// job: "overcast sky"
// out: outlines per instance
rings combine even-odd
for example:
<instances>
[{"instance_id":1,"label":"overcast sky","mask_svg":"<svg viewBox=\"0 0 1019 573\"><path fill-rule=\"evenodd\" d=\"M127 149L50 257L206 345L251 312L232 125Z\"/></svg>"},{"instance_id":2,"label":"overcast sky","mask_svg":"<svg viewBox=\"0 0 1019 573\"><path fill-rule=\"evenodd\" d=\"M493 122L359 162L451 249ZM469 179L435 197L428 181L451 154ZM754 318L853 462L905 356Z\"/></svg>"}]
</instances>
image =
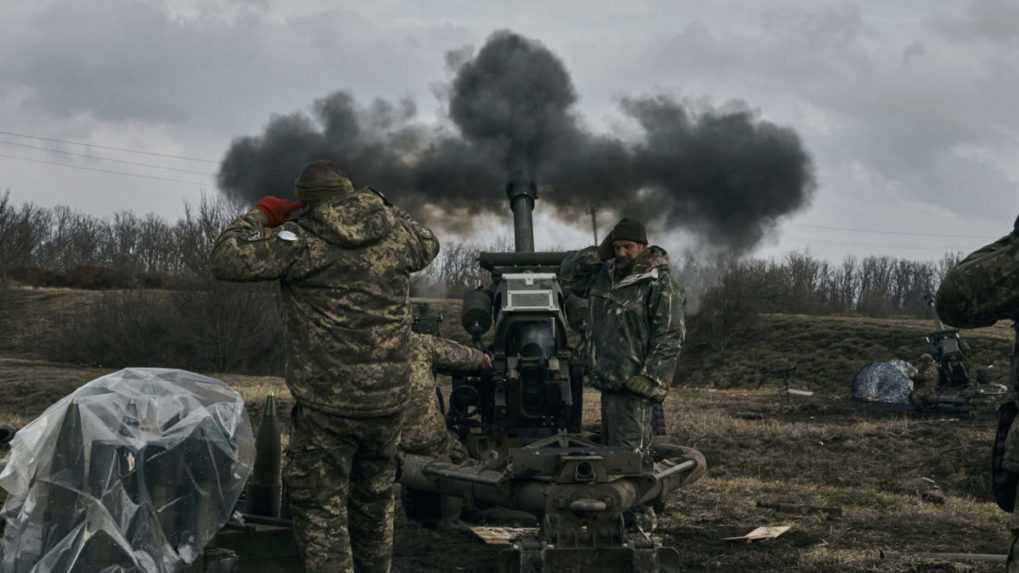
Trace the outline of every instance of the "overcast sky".
<instances>
[{"instance_id":1,"label":"overcast sky","mask_svg":"<svg viewBox=\"0 0 1019 573\"><path fill-rule=\"evenodd\" d=\"M233 137L259 134L271 115L307 109L315 99L344 88L361 99L413 97L426 120L446 121L438 93L450 77L444 54L466 46L480 47L491 32L506 28L540 41L560 57L572 75L585 121L597 129L617 129L619 99L625 95L664 93L717 106L736 99L759 111L762 118L796 129L814 159L819 186L812 205L782 222L757 253L767 257L804 249L825 258L873 254L933 259L950 250L968 251L1008 231L1019 207L1019 0L855 2L800 1L555 1L484 2L463 0L350 2L259 0L144 1L6 0L0 24L0 190L9 189L14 199L49 206L63 204L104 217L122 208L177 219L186 203L216 192L214 174ZM549 221L539 231L538 248L588 242L590 229L569 229ZM152 155L72 144L68 141L146 152Z\"/></svg>"}]
</instances>

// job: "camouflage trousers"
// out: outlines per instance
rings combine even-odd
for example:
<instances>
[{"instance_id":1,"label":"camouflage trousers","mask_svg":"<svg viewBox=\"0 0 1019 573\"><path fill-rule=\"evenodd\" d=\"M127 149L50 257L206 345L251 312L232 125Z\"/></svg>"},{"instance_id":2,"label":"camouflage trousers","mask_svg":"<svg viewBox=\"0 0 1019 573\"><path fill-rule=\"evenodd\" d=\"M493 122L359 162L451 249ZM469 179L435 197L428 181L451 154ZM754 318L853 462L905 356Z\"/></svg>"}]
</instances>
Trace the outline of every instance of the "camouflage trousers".
<instances>
[{"instance_id":1,"label":"camouflage trousers","mask_svg":"<svg viewBox=\"0 0 1019 573\"><path fill-rule=\"evenodd\" d=\"M602 438L605 445L627 447L646 455L651 451L653 427L652 420L654 403L648 399L630 392L614 392L604 391L601 395L601 416Z\"/></svg>"},{"instance_id":2,"label":"camouflage trousers","mask_svg":"<svg viewBox=\"0 0 1019 573\"><path fill-rule=\"evenodd\" d=\"M301 551L307 573L388 573L391 566L395 507L393 487L397 471L397 457L402 415L360 419L335 416L298 405L294 407L293 426L284 476L289 493L296 540Z\"/></svg>"}]
</instances>

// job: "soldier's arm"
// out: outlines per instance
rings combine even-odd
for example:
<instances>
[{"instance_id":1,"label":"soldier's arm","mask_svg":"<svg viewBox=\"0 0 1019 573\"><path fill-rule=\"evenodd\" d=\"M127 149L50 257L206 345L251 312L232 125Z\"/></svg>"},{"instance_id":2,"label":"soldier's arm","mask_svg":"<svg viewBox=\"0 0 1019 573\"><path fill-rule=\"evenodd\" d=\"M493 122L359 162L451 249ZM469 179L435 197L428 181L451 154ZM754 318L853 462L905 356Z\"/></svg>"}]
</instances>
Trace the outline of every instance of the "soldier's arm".
<instances>
[{"instance_id":1,"label":"soldier's arm","mask_svg":"<svg viewBox=\"0 0 1019 573\"><path fill-rule=\"evenodd\" d=\"M219 280L234 281L260 281L278 279L284 276L304 247L304 243L299 234L299 229L294 223L286 223L278 227L270 228L265 226L265 216L257 209L253 209L230 223L215 241L211 256L211 265L213 276ZM289 233L280 237L285 230Z\"/></svg>"},{"instance_id":2,"label":"soldier's arm","mask_svg":"<svg viewBox=\"0 0 1019 573\"><path fill-rule=\"evenodd\" d=\"M680 351L685 338L685 295L680 287L672 278L669 270L659 269L660 275L653 285L649 297L648 315L650 324L649 351L640 374L646 377L665 392L671 384Z\"/></svg>"},{"instance_id":3,"label":"soldier's arm","mask_svg":"<svg viewBox=\"0 0 1019 573\"><path fill-rule=\"evenodd\" d=\"M428 335L429 353L434 368L446 371L472 371L479 370L484 366L485 354L476 349L442 337Z\"/></svg>"},{"instance_id":4,"label":"soldier's arm","mask_svg":"<svg viewBox=\"0 0 1019 573\"><path fill-rule=\"evenodd\" d=\"M939 288L936 298L936 308L939 318L947 324L962 328L973 328L990 326L999 320L1018 317L1019 313L1019 236L1013 233L979 249L969 255L952 268L945 276Z\"/></svg>"},{"instance_id":5,"label":"soldier's arm","mask_svg":"<svg viewBox=\"0 0 1019 573\"><path fill-rule=\"evenodd\" d=\"M602 269L603 263L599 251L599 247L593 246L581 250L569 252L564 258L560 265L559 276L563 288L580 297L587 298L591 287L598 272Z\"/></svg>"},{"instance_id":6,"label":"soldier's arm","mask_svg":"<svg viewBox=\"0 0 1019 573\"><path fill-rule=\"evenodd\" d=\"M410 237L411 256L410 261L410 271L415 272L423 269L438 255L440 247L438 239L430 229L416 220L400 208L394 206L398 221L407 231Z\"/></svg>"}]
</instances>

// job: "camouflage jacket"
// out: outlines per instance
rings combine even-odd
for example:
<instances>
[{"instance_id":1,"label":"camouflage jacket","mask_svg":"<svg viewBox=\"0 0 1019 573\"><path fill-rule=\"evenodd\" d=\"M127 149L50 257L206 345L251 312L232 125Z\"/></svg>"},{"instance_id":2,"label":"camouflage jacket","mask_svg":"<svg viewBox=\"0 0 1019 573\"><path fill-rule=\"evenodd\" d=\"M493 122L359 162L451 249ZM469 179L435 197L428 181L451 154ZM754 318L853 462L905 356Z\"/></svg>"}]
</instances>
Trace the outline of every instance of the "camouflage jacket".
<instances>
[{"instance_id":1,"label":"camouflage jacket","mask_svg":"<svg viewBox=\"0 0 1019 573\"><path fill-rule=\"evenodd\" d=\"M397 208L386 205L376 193L363 189L312 204L293 219L276 228L265 228L263 215L255 209L230 223L215 242L211 258L214 277L230 281L281 281L286 353L286 381L295 399L312 408L349 417L372 417L400 412L409 394L409 351L412 314L408 301L410 273L424 268L438 254L439 244L433 233Z\"/></svg>"},{"instance_id":2,"label":"camouflage jacket","mask_svg":"<svg viewBox=\"0 0 1019 573\"><path fill-rule=\"evenodd\" d=\"M483 366L484 354L478 350L444 338L427 334L411 333L411 391L410 406L405 410L401 443L401 449L411 453L424 453L445 440L447 435L445 420L438 407L435 390L436 384L434 373L435 367L456 370L478 370Z\"/></svg>"},{"instance_id":3,"label":"camouflage jacket","mask_svg":"<svg viewBox=\"0 0 1019 573\"><path fill-rule=\"evenodd\" d=\"M1002 319L1019 318L1019 236L1011 234L970 254L947 273L937 293L936 306L939 318L947 324L962 328L972 328L989 326Z\"/></svg>"},{"instance_id":4,"label":"camouflage jacket","mask_svg":"<svg viewBox=\"0 0 1019 573\"><path fill-rule=\"evenodd\" d=\"M668 391L685 335L684 314L685 298L680 286L672 279L669 257L661 247L650 246L637 257L629 274L616 281L613 261L600 261L597 246L570 253L563 260L559 271L564 287L573 294L589 299L587 357L592 386L607 391L634 391L645 396L661 398ZM631 387L631 378L644 378L645 388Z\"/></svg>"}]
</instances>

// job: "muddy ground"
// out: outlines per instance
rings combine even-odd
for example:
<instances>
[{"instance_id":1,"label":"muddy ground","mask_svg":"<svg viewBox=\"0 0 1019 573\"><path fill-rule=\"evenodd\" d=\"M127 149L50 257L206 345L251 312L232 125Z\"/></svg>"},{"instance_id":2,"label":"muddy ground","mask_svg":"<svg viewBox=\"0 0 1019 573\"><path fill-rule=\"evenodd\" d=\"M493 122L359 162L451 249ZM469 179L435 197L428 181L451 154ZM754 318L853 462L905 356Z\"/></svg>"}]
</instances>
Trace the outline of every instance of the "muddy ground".
<instances>
[{"instance_id":1,"label":"muddy ground","mask_svg":"<svg viewBox=\"0 0 1019 573\"><path fill-rule=\"evenodd\" d=\"M996 571L995 564L952 565L938 560L880 558L879 551L1003 553L1007 547L1006 515L989 501L987 477L989 438L993 429L990 407L969 416L915 416L909 413L869 407L832 395L791 396L776 388L741 390L680 387L667 400L670 433L675 441L695 446L705 453L711 467L707 479L669 497L659 531L665 542L679 549L689 571L812 571L821 572L908 571ZM502 548L484 545L468 534L421 529L401 519L397 533L396 570L402 572L497 571L494 561ZM0 385L7 394L0 421L24 423L80 384L104 372L8 357L0 359ZM223 376L252 401L254 411L260 398L271 391L280 396L284 414L290 400L279 378ZM763 525L792 525L792 530L777 539L750 544L721 540ZM587 394L587 422L597 422L597 393ZM761 507L778 504L783 510Z\"/></svg>"},{"instance_id":2,"label":"muddy ground","mask_svg":"<svg viewBox=\"0 0 1019 573\"><path fill-rule=\"evenodd\" d=\"M706 479L669 497L658 533L683 556L686 571L914 572L919 571L1001 571L1003 565L990 563L961 564L914 557L881 559L882 550L914 555L927 552L1004 553L1007 549L1007 516L990 501L988 472L990 444L994 428L992 403L964 416L950 413L919 416L909 412L864 405L849 400L846 374L865 360L919 354L924 348L915 342L925 328L923 321L773 316L738 345L755 341L759 358L774 353L806 365L790 381L769 379L729 350L716 355L692 348L685 385L674 389L666 403L671 439L705 452L710 466ZM22 425L81 384L109 371L45 361L13 344L0 344L0 422ZM398 522L395 570L403 573L465 571L494 572L501 547L485 545L466 533L425 530L402 519ZM290 397L280 378L216 374L244 394L256 419L261 400L271 392L280 399L285 420ZM1008 333L999 328L971 338L981 361L1001 360ZM791 525L791 531L776 539L752 543L722 541L765 525ZM587 393L586 424L597 424L597 392ZM788 387L811 389L812 396L788 395ZM41 328L45 321L34 321L31 328ZM718 356L733 356L722 364Z\"/></svg>"}]
</instances>

